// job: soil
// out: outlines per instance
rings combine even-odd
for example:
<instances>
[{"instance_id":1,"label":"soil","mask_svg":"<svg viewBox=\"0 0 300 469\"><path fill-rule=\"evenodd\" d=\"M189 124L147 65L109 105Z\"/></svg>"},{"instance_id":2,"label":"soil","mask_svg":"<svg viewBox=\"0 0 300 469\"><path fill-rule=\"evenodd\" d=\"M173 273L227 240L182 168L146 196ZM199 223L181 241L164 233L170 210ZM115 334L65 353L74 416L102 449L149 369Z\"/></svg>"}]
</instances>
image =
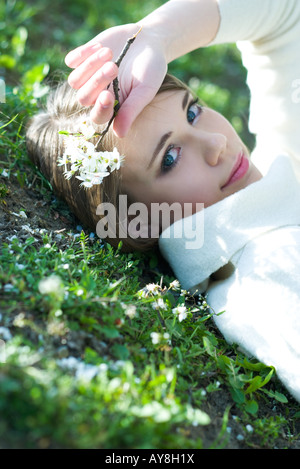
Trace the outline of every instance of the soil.
<instances>
[{"instance_id":1,"label":"soil","mask_svg":"<svg viewBox=\"0 0 300 469\"><path fill-rule=\"evenodd\" d=\"M50 195L46 197L42 196L40 191L33 188L21 187L19 181L13 176L9 178L0 176L0 183L4 184L9 190L4 199L0 200L0 244L15 236L24 241L30 236L34 236L38 242L42 242L42 235L38 233L42 228L52 233L58 246L63 248L68 241L67 236L60 238L61 233L67 235L70 230L76 234L78 222L63 204L58 203L54 196ZM209 448L219 437L218 444L227 449L256 449L271 448L267 444L263 447L262 442L263 438L253 431L251 424L246 428L239 421L240 411L235 406L228 390L223 389L218 392L211 393L206 401L206 408L201 408L210 415L212 422L208 427L192 427L188 430L192 436L198 436L202 439L204 448ZM298 419L296 428L291 420L290 432L294 435L293 439L283 433L274 438L274 436L270 438L274 448L300 449L300 423ZM278 415L289 415L290 409L294 407L292 397L289 401L289 410L286 409L284 404L269 399L265 402L259 402L259 415L260 419ZM80 332L74 334L69 342L73 349L80 351L85 339ZM230 409L225 427L223 420L226 409ZM19 217L20 209L25 211L27 218ZM96 350L100 350L97 344L93 344ZM221 430L223 425L224 431Z\"/></svg>"}]
</instances>

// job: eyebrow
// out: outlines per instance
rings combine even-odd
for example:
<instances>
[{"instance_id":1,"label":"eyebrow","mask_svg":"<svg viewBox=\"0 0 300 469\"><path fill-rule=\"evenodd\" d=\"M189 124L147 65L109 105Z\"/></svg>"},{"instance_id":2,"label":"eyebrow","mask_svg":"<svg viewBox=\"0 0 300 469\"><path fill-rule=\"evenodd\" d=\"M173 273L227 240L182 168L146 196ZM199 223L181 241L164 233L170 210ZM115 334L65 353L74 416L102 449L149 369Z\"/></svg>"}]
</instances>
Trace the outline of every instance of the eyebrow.
<instances>
[{"instance_id":1,"label":"eyebrow","mask_svg":"<svg viewBox=\"0 0 300 469\"><path fill-rule=\"evenodd\" d=\"M169 132L163 135L160 140L154 151L153 155L150 162L148 166L148 170L150 168L154 161L157 156L160 152L164 146L167 140L169 139L173 132L171 131L169 131Z\"/></svg>"},{"instance_id":2,"label":"eyebrow","mask_svg":"<svg viewBox=\"0 0 300 469\"><path fill-rule=\"evenodd\" d=\"M188 99L190 94L189 90L188 92L187 90L183 98L182 104L182 108L184 111L187 105L188 101Z\"/></svg>"},{"instance_id":3,"label":"eyebrow","mask_svg":"<svg viewBox=\"0 0 300 469\"><path fill-rule=\"evenodd\" d=\"M151 159L148 166L148 170L151 167L155 159L158 155L164 146L168 139L169 139L173 132L171 131L169 131L162 136L155 149ZM182 104L182 108L184 111L187 105L188 101L188 99L190 94L187 90L183 98Z\"/></svg>"}]
</instances>

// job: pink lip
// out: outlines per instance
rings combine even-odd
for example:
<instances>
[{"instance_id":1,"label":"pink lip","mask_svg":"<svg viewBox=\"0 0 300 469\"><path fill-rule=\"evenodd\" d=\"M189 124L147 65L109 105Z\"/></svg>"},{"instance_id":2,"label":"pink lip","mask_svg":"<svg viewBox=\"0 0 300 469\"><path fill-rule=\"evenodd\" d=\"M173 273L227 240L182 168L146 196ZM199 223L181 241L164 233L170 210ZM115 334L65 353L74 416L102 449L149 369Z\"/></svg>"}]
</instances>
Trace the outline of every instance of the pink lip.
<instances>
[{"instance_id":1,"label":"pink lip","mask_svg":"<svg viewBox=\"0 0 300 469\"><path fill-rule=\"evenodd\" d=\"M241 179L247 172L249 168L249 161L245 156L243 152L241 152L238 156L236 161L234 165L228 180L222 188L223 189Z\"/></svg>"}]
</instances>

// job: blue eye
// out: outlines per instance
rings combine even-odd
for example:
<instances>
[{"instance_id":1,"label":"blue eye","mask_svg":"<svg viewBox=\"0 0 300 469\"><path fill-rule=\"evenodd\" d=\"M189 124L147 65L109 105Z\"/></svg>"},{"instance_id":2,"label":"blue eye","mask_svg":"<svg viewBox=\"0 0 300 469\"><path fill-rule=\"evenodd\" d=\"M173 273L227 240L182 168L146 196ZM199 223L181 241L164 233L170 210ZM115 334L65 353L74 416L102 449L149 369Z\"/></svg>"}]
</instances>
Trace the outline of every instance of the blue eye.
<instances>
[{"instance_id":1,"label":"blue eye","mask_svg":"<svg viewBox=\"0 0 300 469\"><path fill-rule=\"evenodd\" d=\"M179 161L180 160L182 148L180 147L175 147L174 145L170 145L167 149L162 159L161 168L161 173L165 173L169 171L174 168ZM188 123L192 125L197 118L199 117L202 112L202 107L198 103L198 97L192 101L188 107L186 117Z\"/></svg>"},{"instance_id":2,"label":"blue eye","mask_svg":"<svg viewBox=\"0 0 300 469\"><path fill-rule=\"evenodd\" d=\"M177 163L179 159L180 155L181 148L179 147L170 146L167 150L163 158L162 163L162 172L166 172L173 168Z\"/></svg>"},{"instance_id":3,"label":"blue eye","mask_svg":"<svg viewBox=\"0 0 300 469\"><path fill-rule=\"evenodd\" d=\"M201 106L198 103L198 99L197 99L193 102L192 102L187 111L187 120L189 123L193 123L196 118L201 114L202 110Z\"/></svg>"}]
</instances>

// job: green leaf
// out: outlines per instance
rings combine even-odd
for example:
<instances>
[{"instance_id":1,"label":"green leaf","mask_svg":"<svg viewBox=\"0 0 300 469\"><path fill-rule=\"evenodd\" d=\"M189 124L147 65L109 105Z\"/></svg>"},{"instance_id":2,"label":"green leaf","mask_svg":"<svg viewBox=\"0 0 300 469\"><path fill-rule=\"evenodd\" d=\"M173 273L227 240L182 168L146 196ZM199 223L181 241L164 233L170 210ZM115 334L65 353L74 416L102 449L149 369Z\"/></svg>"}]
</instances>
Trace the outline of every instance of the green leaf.
<instances>
[{"instance_id":1,"label":"green leaf","mask_svg":"<svg viewBox=\"0 0 300 469\"><path fill-rule=\"evenodd\" d=\"M235 388L233 388L230 390L233 400L238 404L243 404L245 401L245 397L244 393L240 390Z\"/></svg>"},{"instance_id":2,"label":"green leaf","mask_svg":"<svg viewBox=\"0 0 300 469\"><path fill-rule=\"evenodd\" d=\"M32 86L36 83L40 83L45 78L49 71L49 64L45 63L44 63L33 66L31 69L26 72L22 80L23 85L28 86Z\"/></svg>"},{"instance_id":3,"label":"green leaf","mask_svg":"<svg viewBox=\"0 0 300 469\"><path fill-rule=\"evenodd\" d=\"M262 371L266 369L266 368L270 368L270 367L260 362L254 363L251 362L245 357L243 361L241 361L237 360L237 364L245 368L246 369L256 371Z\"/></svg>"},{"instance_id":4,"label":"green leaf","mask_svg":"<svg viewBox=\"0 0 300 469\"><path fill-rule=\"evenodd\" d=\"M103 326L105 327L101 327L101 330L106 337L109 338L113 339L114 338L118 338L120 334L116 328L107 327Z\"/></svg>"},{"instance_id":5,"label":"green leaf","mask_svg":"<svg viewBox=\"0 0 300 469\"><path fill-rule=\"evenodd\" d=\"M17 113L14 117L9 120L10 121L4 124L0 127L0 130L4 128L9 125L9 124L15 120L18 115Z\"/></svg>"},{"instance_id":6,"label":"green leaf","mask_svg":"<svg viewBox=\"0 0 300 469\"><path fill-rule=\"evenodd\" d=\"M24 55L26 41L27 41L28 34L27 30L24 26L20 26L12 38L11 41L12 48L14 52L19 58Z\"/></svg>"},{"instance_id":7,"label":"green leaf","mask_svg":"<svg viewBox=\"0 0 300 469\"><path fill-rule=\"evenodd\" d=\"M122 360L126 360L129 358L129 354L130 355L128 350L127 347L121 344L114 344L111 349L116 358Z\"/></svg>"},{"instance_id":8,"label":"green leaf","mask_svg":"<svg viewBox=\"0 0 300 469\"><path fill-rule=\"evenodd\" d=\"M16 65L16 59L10 55L4 54L0 56L0 67L3 67L7 69L13 69Z\"/></svg>"},{"instance_id":9,"label":"green leaf","mask_svg":"<svg viewBox=\"0 0 300 469\"><path fill-rule=\"evenodd\" d=\"M250 384L246 391L247 393L251 393L255 391L261 387L262 387L262 378L259 376L255 376L250 382Z\"/></svg>"},{"instance_id":10,"label":"green leaf","mask_svg":"<svg viewBox=\"0 0 300 469\"><path fill-rule=\"evenodd\" d=\"M273 392L275 391L270 390L262 389L263 392L269 396L269 397L274 398L279 402L284 403L288 403L288 398L287 400L286 396L281 393L277 391ZM300 411L299 414L300 416Z\"/></svg>"},{"instance_id":11,"label":"green leaf","mask_svg":"<svg viewBox=\"0 0 300 469\"><path fill-rule=\"evenodd\" d=\"M254 400L248 400L245 405L245 409L248 413L252 414L252 415L257 413L259 408L258 403Z\"/></svg>"}]
</instances>

